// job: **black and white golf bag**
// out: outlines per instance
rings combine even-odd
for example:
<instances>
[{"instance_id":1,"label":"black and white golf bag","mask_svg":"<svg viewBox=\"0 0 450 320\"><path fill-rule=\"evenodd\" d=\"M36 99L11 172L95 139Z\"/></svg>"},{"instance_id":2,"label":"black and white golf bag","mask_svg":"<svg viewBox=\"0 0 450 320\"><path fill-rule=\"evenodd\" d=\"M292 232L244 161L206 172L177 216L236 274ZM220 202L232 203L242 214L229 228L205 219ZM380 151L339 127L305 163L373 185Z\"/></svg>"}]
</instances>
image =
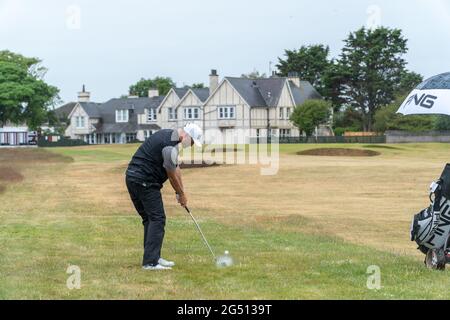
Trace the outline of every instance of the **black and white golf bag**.
<instances>
[{"instance_id":1,"label":"black and white golf bag","mask_svg":"<svg viewBox=\"0 0 450 320\"><path fill-rule=\"evenodd\" d=\"M430 197L431 205L426 209L415 215L411 226L411 241L415 241L419 245L418 249L427 256L425 260L427 267L434 269L445 269L445 264L450 262L450 256L449 252L450 242L450 164L447 165L439 180L431 184L430 189Z\"/></svg>"}]
</instances>

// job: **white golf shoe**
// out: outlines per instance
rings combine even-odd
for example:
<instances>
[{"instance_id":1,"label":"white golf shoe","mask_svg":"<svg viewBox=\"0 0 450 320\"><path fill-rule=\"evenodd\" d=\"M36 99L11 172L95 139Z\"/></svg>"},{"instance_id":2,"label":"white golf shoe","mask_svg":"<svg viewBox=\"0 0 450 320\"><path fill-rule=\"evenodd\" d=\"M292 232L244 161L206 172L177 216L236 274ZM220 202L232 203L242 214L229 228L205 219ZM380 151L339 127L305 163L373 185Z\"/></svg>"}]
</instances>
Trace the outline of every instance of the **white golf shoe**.
<instances>
[{"instance_id":1,"label":"white golf shoe","mask_svg":"<svg viewBox=\"0 0 450 320\"><path fill-rule=\"evenodd\" d=\"M161 257L158 261L158 262L161 266L168 267L170 268L175 266L175 263L171 261L168 261L162 258Z\"/></svg>"},{"instance_id":2,"label":"white golf shoe","mask_svg":"<svg viewBox=\"0 0 450 320\"><path fill-rule=\"evenodd\" d=\"M144 270L159 271L165 270L169 270L173 269L171 267L167 267L160 264L159 264L155 266L150 265L146 265L142 267Z\"/></svg>"}]
</instances>

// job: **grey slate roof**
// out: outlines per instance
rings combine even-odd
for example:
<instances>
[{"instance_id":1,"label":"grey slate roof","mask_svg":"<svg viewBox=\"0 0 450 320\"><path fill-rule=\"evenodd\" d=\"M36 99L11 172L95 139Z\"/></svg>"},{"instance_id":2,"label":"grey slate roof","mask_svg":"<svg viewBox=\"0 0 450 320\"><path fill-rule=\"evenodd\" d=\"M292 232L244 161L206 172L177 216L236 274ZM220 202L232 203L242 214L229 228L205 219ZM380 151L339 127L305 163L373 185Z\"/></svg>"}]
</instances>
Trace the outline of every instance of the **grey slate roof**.
<instances>
[{"instance_id":1,"label":"grey slate roof","mask_svg":"<svg viewBox=\"0 0 450 320\"><path fill-rule=\"evenodd\" d=\"M70 114L77 103L75 102L71 102L55 109L54 111L57 118L61 120L66 119L67 119Z\"/></svg>"},{"instance_id":2,"label":"grey slate roof","mask_svg":"<svg viewBox=\"0 0 450 320\"><path fill-rule=\"evenodd\" d=\"M113 115L115 120L115 111L123 109L134 109L136 114L137 113L141 114L144 113L144 109L156 109L160 105L164 98L163 96L156 96L158 97L146 98L148 97L138 98L120 98L112 99L108 101L101 105L100 110L102 117L109 116Z\"/></svg>"},{"instance_id":3,"label":"grey slate roof","mask_svg":"<svg viewBox=\"0 0 450 320\"><path fill-rule=\"evenodd\" d=\"M322 98L319 93L315 90L309 82L305 81L300 81L300 87L298 87L291 81L286 78L251 79L241 78L225 77L251 107L277 107L285 83L288 82L293 95L296 105L302 104L306 99L320 99Z\"/></svg>"},{"instance_id":4,"label":"grey slate roof","mask_svg":"<svg viewBox=\"0 0 450 320\"><path fill-rule=\"evenodd\" d=\"M110 133L121 132L132 133L141 130L160 130L159 126L152 124L137 124L137 114L144 114L145 109L156 109L164 99L163 95L158 97L146 98L124 98L112 99L103 104L98 108L101 116L101 122L96 127L98 133ZM129 114L129 122L125 123L116 123L116 110L133 110L133 112Z\"/></svg>"},{"instance_id":5,"label":"grey slate roof","mask_svg":"<svg viewBox=\"0 0 450 320\"><path fill-rule=\"evenodd\" d=\"M201 101L201 102L205 102L209 97L210 92L209 88L201 88L197 89L192 89L192 90L195 94Z\"/></svg>"},{"instance_id":6,"label":"grey slate roof","mask_svg":"<svg viewBox=\"0 0 450 320\"><path fill-rule=\"evenodd\" d=\"M99 107L102 105L98 103L88 102L79 102L79 103L91 119L92 118L99 118L101 117L101 113Z\"/></svg>"},{"instance_id":7,"label":"grey slate roof","mask_svg":"<svg viewBox=\"0 0 450 320\"><path fill-rule=\"evenodd\" d=\"M227 77L226 79L230 82L232 86L236 89L243 99L252 107L267 107L266 101L264 99L259 89L258 89L256 80L249 79L243 78L237 78Z\"/></svg>"},{"instance_id":8,"label":"grey slate roof","mask_svg":"<svg viewBox=\"0 0 450 320\"><path fill-rule=\"evenodd\" d=\"M322 97L308 81L301 81L300 83L300 87L297 87L292 81L288 81L296 104L297 105L303 104L306 100L311 99L322 99Z\"/></svg>"},{"instance_id":9,"label":"grey slate roof","mask_svg":"<svg viewBox=\"0 0 450 320\"><path fill-rule=\"evenodd\" d=\"M183 88L173 88L173 89L179 98L182 99L186 94L189 90L192 90L199 99L203 102L205 102L209 97L209 88L192 88L187 87Z\"/></svg>"},{"instance_id":10,"label":"grey slate roof","mask_svg":"<svg viewBox=\"0 0 450 320\"><path fill-rule=\"evenodd\" d=\"M256 83L257 83L260 92L267 106L272 107L276 107L278 104L285 83L285 79L281 78L271 78L267 79L258 79Z\"/></svg>"},{"instance_id":11,"label":"grey slate roof","mask_svg":"<svg viewBox=\"0 0 450 320\"><path fill-rule=\"evenodd\" d=\"M175 92L179 98L179 99L183 98L185 94L186 94L189 89L190 88L173 88Z\"/></svg>"}]
</instances>

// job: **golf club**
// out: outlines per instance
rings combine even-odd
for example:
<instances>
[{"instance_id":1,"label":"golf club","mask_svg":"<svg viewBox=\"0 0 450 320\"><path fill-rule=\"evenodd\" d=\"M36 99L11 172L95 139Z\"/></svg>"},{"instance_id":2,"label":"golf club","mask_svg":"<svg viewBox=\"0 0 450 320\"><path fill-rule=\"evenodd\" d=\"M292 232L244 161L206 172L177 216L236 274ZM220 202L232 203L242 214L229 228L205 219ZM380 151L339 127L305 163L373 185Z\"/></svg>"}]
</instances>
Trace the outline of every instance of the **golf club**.
<instances>
[{"instance_id":1,"label":"golf club","mask_svg":"<svg viewBox=\"0 0 450 320\"><path fill-rule=\"evenodd\" d=\"M217 261L216 256L208 242L201 229L198 223L192 214L188 207L185 207L186 210L191 217L197 228L202 237L204 242L208 248L212 255L215 261L216 259Z\"/></svg>"},{"instance_id":2,"label":"golf club","mask_svg":"<svg viewBox=\"0 0 450 320\"><path fill-rule=\"evenodd\" d=\"M229 257L229 252L225 250L225 255L223 256L217 257L209 244L207 240L198 223L187 206L185 209L192 219L202 237L203 240L205 244L208 248L212 255L216 264L216 266L221 267L229 267L233 265L233 260L230 255Z\"/></svg>"}]
</instances>

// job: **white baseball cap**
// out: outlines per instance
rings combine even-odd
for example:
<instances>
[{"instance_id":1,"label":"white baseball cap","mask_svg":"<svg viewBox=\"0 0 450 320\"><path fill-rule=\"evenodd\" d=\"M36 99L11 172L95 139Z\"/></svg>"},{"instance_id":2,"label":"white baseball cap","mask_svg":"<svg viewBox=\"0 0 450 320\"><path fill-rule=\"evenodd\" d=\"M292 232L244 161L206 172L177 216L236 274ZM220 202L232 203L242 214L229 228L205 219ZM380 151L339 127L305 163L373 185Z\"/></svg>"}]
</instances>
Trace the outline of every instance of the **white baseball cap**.
<instances>
[{"instance_id":1,"label":"white baseball cap","mask_svg":"<svg viewBox=\"0 0 450 320\"><path fill-rule=\"evenodd\" d=\"M183 130L191 137L197 147L202 147L203 131L197 124L193 123L188 123L184 128Z\"/></svg>"}]
</instances>

